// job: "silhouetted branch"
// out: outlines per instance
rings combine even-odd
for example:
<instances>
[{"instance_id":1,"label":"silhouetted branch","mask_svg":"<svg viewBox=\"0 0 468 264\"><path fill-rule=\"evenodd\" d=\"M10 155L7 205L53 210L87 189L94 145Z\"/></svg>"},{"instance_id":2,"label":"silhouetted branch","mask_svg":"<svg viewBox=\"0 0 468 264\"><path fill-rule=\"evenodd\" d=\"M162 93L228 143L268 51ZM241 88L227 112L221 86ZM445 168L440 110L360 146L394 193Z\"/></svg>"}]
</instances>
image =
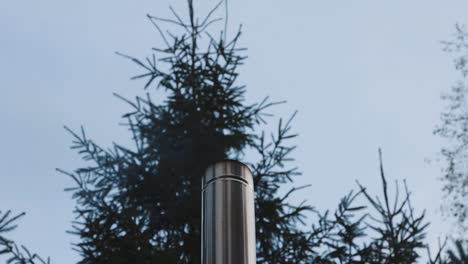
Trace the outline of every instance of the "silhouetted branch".
<instances>
[{"instance_id":1,"label":"silhouetted branch","mask_svg":"<svg viewBox=\"0 0 468 264\"><path fill-rule=\"evenodd\" d=\"M17 225L13 223L20 218L25 215L25 213L21 213L17 215L12 215L10 209L4 213L0 212L0 255L6 255L7 257L6 263L11 264L50 264L50 258L44 260L39 256L35 253L30 252L24 245L18 246L14 241L10 240L3 236L3 234L12 231L17 228Z\"/></svg>"}]
</instances>

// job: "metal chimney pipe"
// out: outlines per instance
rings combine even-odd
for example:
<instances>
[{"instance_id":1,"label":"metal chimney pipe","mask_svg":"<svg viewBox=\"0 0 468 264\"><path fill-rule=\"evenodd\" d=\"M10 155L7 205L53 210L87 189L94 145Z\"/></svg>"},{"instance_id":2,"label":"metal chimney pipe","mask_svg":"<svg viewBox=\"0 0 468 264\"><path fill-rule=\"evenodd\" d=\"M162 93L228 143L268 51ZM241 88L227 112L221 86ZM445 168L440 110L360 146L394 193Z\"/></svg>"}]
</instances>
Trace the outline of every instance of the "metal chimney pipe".
<instances>
[{"instance_id":1,"label":"metal chimney pipe","mask_svg":"<svg viewBox=\"0 0 468 264\"><path fill-rule=\"evenodd\" d=\"M254 205L254 194L253 177L251 172L247 166L240 162L231 160L225 160L214 164L208 167L202 181L202 246L201 250L202 264L256 264L256 259L255 224Z\"/></svg>"}]
</instances>

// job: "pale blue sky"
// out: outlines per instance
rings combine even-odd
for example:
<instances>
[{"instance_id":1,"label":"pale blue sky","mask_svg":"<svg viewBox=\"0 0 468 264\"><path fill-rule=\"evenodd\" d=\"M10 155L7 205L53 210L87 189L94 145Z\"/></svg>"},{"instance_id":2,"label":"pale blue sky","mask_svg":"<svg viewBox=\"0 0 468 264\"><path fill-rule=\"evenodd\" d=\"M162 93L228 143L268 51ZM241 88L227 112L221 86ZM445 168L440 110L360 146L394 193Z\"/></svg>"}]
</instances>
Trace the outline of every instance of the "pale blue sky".
<instances>
[{"instance_id":1,"label":"pale blue sky","mask_svg":"<svg viewBox=\"0 0 468 264\"><path fill-rule=\"evenodd\" d=\"M390 180L406 179L414 195L414 206L420 210L426 207L429 220L433 222L429 230L429 241L434 244L447 230L438 211L440 204L440 167L436 162L426 163L425 158L434 161L442 142L431 134L442 108L440 94L457 79L449 55L442 52L440 42L451 37L454 23L468 21L468 1L404 0L384 1L368 0L334 1L294 0L290 1L238 0L230 2L230 26L234 30L240 22L244 25L243 46L247 47L249 59L241 71L240 81L248 86L248 99L251 103L268 95L275 100L287 100L288 104L278 107L274 112L283 116L299 111L293 127L301 134L297 141L296 162L304 175L297 179L297 184L312 184L311 188L297 195L298 200L306 199L320 209L333 208L342 196L355 186L356 179L374 191L379 191L377 148L382 147L387 175ZM56 167L72 170L82 163L77 155L69 149L72 138L61 128L64 124L76 129L83 124L91 137L108 146L112 141L129 142L129 136L125 129L118 126L119 117L129 108L111 94L115 92L131 97L142 91L142 83L128 80L140 69L113 53L118 51L137 56L149 55L151 47L161 44L161 39L146 18L145 14L167 16L170 2L181 12L185 12L185 1L152 0L128 1L121 0L81 1L46 0L1 0L0 5L0 87L3 101L0 105L0 171L0 210L12 209L28 213L20 222L20 228L10 236L44 256L51 256L54 263L75 263L79 256L69 248L73 237L64 232L70 228L74 203L63 189L73 183L68 178L55 172ZM212 0L195 0L201 14L216 3Z\"/></svg>"}]
</instances>

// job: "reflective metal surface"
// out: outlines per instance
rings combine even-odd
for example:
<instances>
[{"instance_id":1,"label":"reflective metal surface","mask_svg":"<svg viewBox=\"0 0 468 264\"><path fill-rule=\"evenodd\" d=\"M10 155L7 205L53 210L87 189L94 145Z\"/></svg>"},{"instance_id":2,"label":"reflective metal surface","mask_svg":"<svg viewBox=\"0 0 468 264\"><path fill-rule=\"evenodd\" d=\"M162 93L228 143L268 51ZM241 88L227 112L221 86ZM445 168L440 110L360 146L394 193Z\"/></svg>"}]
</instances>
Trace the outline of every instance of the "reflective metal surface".
<instances>
[{"instance_id":1,"label":"reflective metal surface","mask_svg":"<svg viewBox=\"0 0 468 264\"><path fill-rule=\"evenodd\" d=\"M256 263L254 199L253 177L251 172L246 165L236 161L227 160L213 164L207 169L202 182L202 264L252 264Z\"/></svg>"}]
</instances>

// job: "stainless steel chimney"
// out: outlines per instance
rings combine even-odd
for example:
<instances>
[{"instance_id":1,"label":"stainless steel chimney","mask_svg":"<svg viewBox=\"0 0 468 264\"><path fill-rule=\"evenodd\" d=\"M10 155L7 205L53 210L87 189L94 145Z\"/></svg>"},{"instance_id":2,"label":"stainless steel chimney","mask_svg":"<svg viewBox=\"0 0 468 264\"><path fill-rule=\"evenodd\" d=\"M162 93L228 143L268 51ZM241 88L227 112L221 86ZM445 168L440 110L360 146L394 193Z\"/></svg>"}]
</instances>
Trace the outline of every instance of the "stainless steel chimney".
<instances>
[{"instance_id":1,"label":"stainless steel chimney","mask_svg":"<svg viewBox=\"0 0 468 264\"><path fill-rule=\"evenodd\" d=\"M252 173L246 165L237 161L229 160L225 160L211 165L206 171L202 181L202 264L256 264L256 258L255 225L254 204L254 190Z\"/></svg>"}]
</instances>

